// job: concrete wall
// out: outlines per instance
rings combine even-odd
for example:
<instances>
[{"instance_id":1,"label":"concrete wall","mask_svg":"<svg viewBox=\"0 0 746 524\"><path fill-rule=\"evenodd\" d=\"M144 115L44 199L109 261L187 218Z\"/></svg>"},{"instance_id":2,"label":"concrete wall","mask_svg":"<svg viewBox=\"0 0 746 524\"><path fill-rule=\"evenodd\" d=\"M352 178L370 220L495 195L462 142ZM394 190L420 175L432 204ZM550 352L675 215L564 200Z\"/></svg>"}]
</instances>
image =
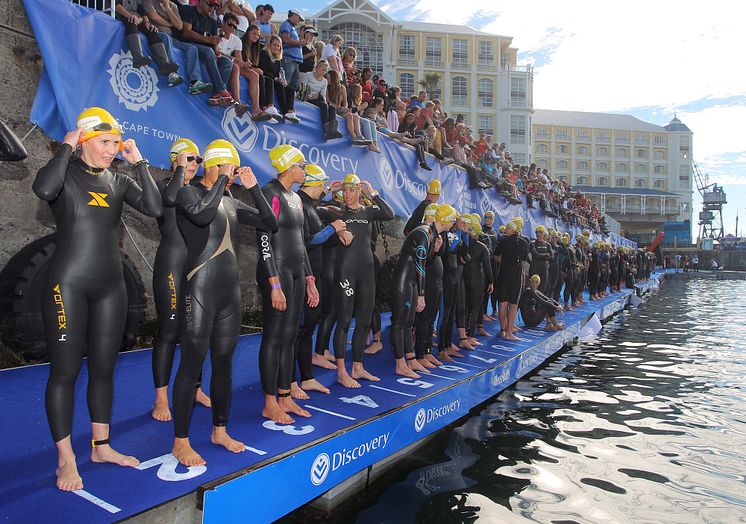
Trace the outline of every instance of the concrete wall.
<instances>
[{"instance_id":1,"label":"concrete wall","mask_svg":"<svg viewBox=\"0 0 746 524\"><path fill-rule=\"evenodd\" d=\"M23 162L2 164L0 171L0 269L21 248L31 241L54 231L54 223L48 206L32 193L31 186L36 173L51 157L55 143L36 128L24 142L30 156ZM22 138L31 128L29 117L43 63L21 0L3 0L0 4L0 72L0 91L2 98L0 105L0 118ZM238 256L240 264L240 281L245 306L257 305L259 298L255 278L256 256L254 229L242 227L239 236ZM152 266L159 237L156 221L132 211L125 205L124 219L140 249ZM152 315L151 273L122 228L120 228L121 245L136 265L145 283L149 301L149 310ZM404 225L399 220L386 229L399 233ZM393 240L390 244L391 252L398 252L400 242ZM160 170L153 170L154 176L161 178L168 175ZM382 243L379 239L379 254L383 260Z\"/></svg>"}]
</instances>

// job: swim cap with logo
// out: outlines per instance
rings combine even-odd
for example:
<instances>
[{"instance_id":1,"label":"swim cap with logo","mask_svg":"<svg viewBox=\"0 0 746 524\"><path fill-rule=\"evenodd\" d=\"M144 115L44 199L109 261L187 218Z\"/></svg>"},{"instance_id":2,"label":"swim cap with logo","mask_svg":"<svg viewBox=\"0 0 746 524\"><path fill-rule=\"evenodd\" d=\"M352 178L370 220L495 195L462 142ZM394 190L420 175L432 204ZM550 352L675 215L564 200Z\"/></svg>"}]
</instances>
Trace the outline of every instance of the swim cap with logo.
<instances>
[{"instance_id":1,"label":"swim cap with logo","mask_svg":"<svg viewBox=\"0 0 746 524\"><path fill-rule=\"evenodd\" d=\"M429 194L433 194L440 195L441 193L441 184L440 180L434 179L433 179L428 182L427 189L427 193Z\"/></svg>"},{"instance_id":2,"label":"swim cap with logo","mask_svg":"<svg viewBox=\"0 0 746 524\"><path fill-rule=\"evenodd\" d=\"M204 157L204 167L207 168L219 165L228 164L236 166L240 166L240 160L236 148L229 141L222 139L218 139L209 143L205 150Z\"/></svg>"},{"instance_id":3,"label":"swim cap with logo","mask_svg":"<svg viewBox=\"0 0 746 524\"><path fill-rule=\"evenodd\" d=\"M305 171L306 173L302 186L316 186L323 185L329 178L324 171L319 165L315 164L308 164Z\"/></svg>"},{"instance_id":4,"label":"swim cap with logo","mask_svg":"<svg viewBox=\"0 0 746 524\"><path fill-rule=\"evenodd\" d=\"M282 173L294 165L305 162L305 157L300 150L288 144L284 144L272 148L269 152L269 157L272 165L276 170L278 174Z\"/></svg>"}]
</instances>

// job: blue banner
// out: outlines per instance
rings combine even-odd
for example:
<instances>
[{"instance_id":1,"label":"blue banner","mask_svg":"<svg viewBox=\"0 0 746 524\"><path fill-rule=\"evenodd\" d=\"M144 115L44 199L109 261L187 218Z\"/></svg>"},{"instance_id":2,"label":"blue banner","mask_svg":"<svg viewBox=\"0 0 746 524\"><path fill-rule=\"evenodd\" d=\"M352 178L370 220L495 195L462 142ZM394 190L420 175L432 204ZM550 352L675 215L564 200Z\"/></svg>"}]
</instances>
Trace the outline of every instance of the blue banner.
<instances>
[{"instance_id":1,"label":"blue banner","mask_svg":"<svg viewBox=\"0 0 746 524\"><path fill-rule=\"evenodd\" d=\"M234 108L209 107L206 95L189 96L186 83L169 89L166 77L158 76L153 65L134 69L131 54L126 46L123 24L101 12L81 7L66 0L24 0L24 4L45 62L31 114L31 121L43 129L48 136L60 141L74 127L78 113L86 107L99 106L108 109L121 123L127 136L135 139L142 153L154 166L169 168L168 148L176 138L187 137L202 147L216 138L226 138L236 146L244 164L252 166L261 185L276 175L266 154L273 146L288 143L300 148L308 161L319 164L333 180L355 173L381 191L399 216L407 217L425 195L426 183L434 177L442 181L443 201L453 203L459 211L483 214L490 209L497 213L496 224L502 224L517 216L524 217L527 233L540 224L577 234L580 230L543 215L540 210L509 204L493 190L468 190L468 173L456 166L445 166L431 157L432 173L420 168L413 148L379 135L380 154L369 152L366 148L352 147L345 128L343 140L324 141L319 111L314 105L298 102L295 110L302 120L300 124L254 123L248 113L238 118ZM634 242L612 235L613 242L634 247ZM242 79L242 100L249 101L246 82ZM175 61L183 66L181 51L173 49Z\"/></svg>"}]
</instances>

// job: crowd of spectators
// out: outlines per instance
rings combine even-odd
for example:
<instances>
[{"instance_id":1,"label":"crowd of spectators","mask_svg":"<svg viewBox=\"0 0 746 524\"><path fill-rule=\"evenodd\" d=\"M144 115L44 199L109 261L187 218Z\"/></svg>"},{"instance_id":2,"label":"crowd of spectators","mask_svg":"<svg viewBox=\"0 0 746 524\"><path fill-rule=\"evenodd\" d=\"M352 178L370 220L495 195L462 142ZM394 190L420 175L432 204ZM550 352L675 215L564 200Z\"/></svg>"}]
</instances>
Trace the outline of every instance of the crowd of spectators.
<instances>
[{"instance_id":1,"label":"crowd of spectators","mask_svg":"<svg viewBox=\"0 0 746 524\"><path fill-rule=\"evenodd\" d=\"M275 10L270 4L258 5L255 11L243 0L183 0L181 5L169 0L117 0L117 17L125 24L135 66L145 66L151 61L142 55L136 30L147 34L161 74L169 75L169 86L177 86L186 78L190 95L210 92L209 104L235 105L239 117L250 110L253 120L298 123L300 119L294 110L296 98L319 107L321 132L326 140L342 139L337 116L343 118L352 146L366 147L372 152L380 152L379 136L384 135L415 149L420 168L431 171L427 153L443 164L455 164L466 170L471 188L494 189L510 203L539 207L545 215L602 232L606 230L603 216L588 198L561 180L551 177L547 169L516 164L504 143L495 141L492 136L480 130L477 139L461 114L454 117L444 112L440 99L430 99L425 89L410 98L403 98L401 88L390 85L369 67L358 67L356 47L346 46L342 35L331 35L327 42L321 41L315 27L306 24L300 11L292 8L279 28L271 22ZM176 71L172 48L180 49L186 58L183 77ZM240 78L248 84L249 104L241 100ZM209 84L201 78L201 63L211 78Z\"/></svg>"}]
</instances>

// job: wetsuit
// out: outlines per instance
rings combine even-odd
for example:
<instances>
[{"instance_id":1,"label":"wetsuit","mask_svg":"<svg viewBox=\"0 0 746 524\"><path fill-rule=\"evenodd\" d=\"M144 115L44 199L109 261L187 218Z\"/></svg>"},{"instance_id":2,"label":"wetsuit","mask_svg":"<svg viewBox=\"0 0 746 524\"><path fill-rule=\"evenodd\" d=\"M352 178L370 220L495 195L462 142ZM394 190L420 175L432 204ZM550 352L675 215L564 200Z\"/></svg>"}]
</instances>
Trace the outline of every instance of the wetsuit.
<instances>
[{"instance_id":1,"label":"wetsuit","mask_svg":"<svg viewBox=\"0 0 746 524\"><path fill-rule=\"evenodd\" d=\"M371 248L371 235L375 220L383 221L392 220L395 215L394 210L377 194L373 199L374 206L364 206L354 209L345 206L341 211L340 219L344 221L347 229L353 236L353 241L349 246L343 247L336 261L334 298L337 304L336 313L337 324L333 336L335 359L344 359L347 347L347 333L353 317L357 320L352 338L353 362L362 362L375 303L375 281L374 258Z\"/></svg>"},{"instance_id":2,"label":"wetsuit","mask_svg":"<svg viewBox=\"0 0 746 524\"><path fill-rule=\"evenodd\" d=\"M263 332L259 358L260 375L263 390L266 395L276 395L278 388L289 391L293 367L295 341L300 324L300 318L303 311L306 287L306 277L313 276L304 240L305 219L301 199L295 192L285 189L278 179L273 179L261 189L279 222L277 232L257 231L260 252L256 276L263 300ZM278 277L287 305L285 312L272 308L270 277Z\"/></svg>"},{"instance_id":3,"label":"wetsuit","mask_svg":"<svg viewBox=\"0 0 746 524\"><path fill-rule=\"evenodd\" d=\"M464 275L464 279L466 287L468 303L467 316L467 329L466 333L469 337L474 336L477 327L482 325L483 304L485 300L485 291L489 285L493 283L493 279L491 266L489 249L482 241L472 238L469 247L470 262L465 266Z\"/></svg>"},{"instance_id":4,"label":"wetsuit","mask_svg":"<svg viewBox=\"0 0 746 524\"><path fill-rule=\"evenodd\" d=\"M617 251L612 251L610 255L609 266L609 279L612 292L618 291L619 273L619 255Z\"/></svg>"},{"instance_id":5,"label":"wetsuit","mask_svg":"<svg viewBox=\"0 0 746 524\"><path fill-rule=\"evenodd\" d=\"M424 216L424 212L428 205L433 203L426 199L425 199L416 207L409 219L405 225L403 232L404 236L408 235L412 230L422 224L422 220Z\"/></svg>"},{"instance_id":6,"label":"wetsuit","mask_svg":"<svg viewBox=\"0 0 746 524\"><path fill-rule=\"evenodd\" d=\"M371 238L371 249L374 259L374 272L376 285L376 289L374 292L375 302L370 326L371 332L374 336L381 331L381 305L378 300L377 286L381 268L381 263L376 253L377 240L379 228L382 232L382 225L378 221L374 222Z\"/></svg>"},{"instance_id":7,"label":"wetsuit","mask_svg":"<svg viewBox=\"0 0 746 524\"><path fill-rule=\"evenodd\" d=\"M589 257L588 272L588 286L590 295L597 295L600 291L599 287L600 277L600 263L599 258L600 254L599 250L595 248L591 250Z\"/></svg>"},{"instance_id":8,"label":"wetsuit","mask_svg":"<svg viewBox=\"0 0 746 524\"><path fill-rule=\"evenodd\" d=\"M415 353L417 358L424 358L425 354L430 354L432 349L432 338L433 328L440 305L443 288L443 277L444 273L442 255L447 248L447 232L441 233L442 244L438 252L434 252L428 260L426 267L425 292L425 309L415 317Z\"/></svg>"},{"instance_id":9,"label":"wetsuit","mask_svg":"<svg viewBox=\"0 0 746 524\"><path fill-rule=\"evenodd\" d=\"M336 314L334 269L337 263L337 259L341 252L343 247L337 235L332 235L322 246L322 253L324 265L322 276L320 294L322 298L319 308L320 314L315 344L315 352L320 355L330 348L331 334L336 321ZM336 220L341 212L339 206L332 202L325 202L325 206L320 206L316 209L330 215L328 221ZM327 300L322 299L327 296Z\"/></svg>"},{"instance_id":10,"label":"wetsuit","mask_svg":"<svg viewBox=\"0 0 746 524\"><path fill-rule=\"evenodd\" d=\"M457 261L459 268L458 278L456 282L455 311L455 315L456 325L458 329L466 329L467 325L467 304L466 289L464 277L466 264L469 262L468 250L471 240L467 232L462 232L462 241L467 247L467 257L457 257Z\"/></svg>"},{"instance_id":11,"label":"wetsuit","mask_svg":"<svg viewBox=\"0 0 746 524\"><path fill-rule=\"evenodd\" d=\"M550 261L550 279L554 285L549 288L551 298L556 301L559 301L562 288L564 281L562 274L564 270L565 261L567 256L565 247L558 243L550 243L554 253L553 260Z\"/></svg>"},{"instance_id":12,"label":"wetsuit","mask_svg":"<svg viewBox=\"0 0 746 524\"><path fill-rule=\"evenodd\" d=\"M169 181L158 181L157 185L162 197L163 213L157 220L161 238L156 254L153 272L153 292L157 321L157 330L152 353L152 369L155 388L168 386L171 374L175 349L179 333L179 306L182 296L182 273L187 254L187 248L177 224L176 215L176 199L178 191L183 187L184 175L184 167L178 166Z\"/></svg>"},{"instance_id":13,"label":"wetsuit","mask_svg":"<svg viewBox=\"0 0 746 524\"><path fill-rule=\"evenodd\" d=\"M459 263L459 258L469 260L468 245L462 239L467 234L457 229L452 232L448 232L446 236L447 244L445 250L440 254L443 261L443 311L438 336L439 351L450 349L453 337L454 322L456 314L457 291L459 286L463 281L463 265Z\"/></svg>"},{"instance_id":14,"label":"wetsuit","mask_svg":"<svg viewBox=\"0 0 746 524\"><path fill-rule=\"evenodd\" d=\"M531 261L530 270L530 275L537 274L542 278L538 289L544 294L551 293L550 289L553 290L553 283L550 278L550 266L554 256L552 248L549 242L535 239L530 244Z\"/></svg>"},{"instance_id":15,"label":"wetsuit","mask_svg":"<svg viewBox=\"0 0 746 524\"><path fill-rule=\"evenodd\" d=\"M499 263L494 256L499 238L498 232L494 230L492 226L484 226L483 227L483 235L487 237L490 243L485 243L490 251L490 263L493 281L496 279L499 267ZM488 295L485 291L484 310L484 314L488 314L488 308L491 302L493 314L496 314L498 310L497 305L497 291L495 286L492 294Z\"/></svg>"},{"instance_id":16,"label":"wetsuit","mask_svg":"<svg viewBox=\"0 0 746 524\"><path fill-rule=\"evenodd\" d=\"M426 263L434 248L434 240L437 233L434 226L420 225L409 233L403 243L398 260L393 272L390 297L391 309L391 343L396 359L403 358L405 354L412 353L412 327L414 322L418 298L425 295Z\"/></svg>"},{"instance_id":17,"label":"wetsuit","mask_svg":"<svg viewBox=\"0 0 746 524\"><path fill-rule=\"evenodd\" d=\"M566 246L564 246L567 257L564 271L565 275L565 284L563 294L563 299L566 304L574 303L576 299L575 286L575 281L577 273L577 262L575 249L570 243Z\"/></svg>"},{"instance_id":18,"label":"wetsuit","mask_svg":"<svg viewBox=\"0 0 746 524\"><path fill-rule=\"evenodd\" d=\"M523 290L519 306L521 317L526 327L536 327L547 315L554 317L554 313L560 304L537 290L532 289L530 286Z\"/></svg>"},{"instance_id":19,"label":"wetsuit","mask_svg":"<svg viewBox=\"0 0 746 524\"><path fill-rule=\"evenodd\" d=\"M54 217L57 231L56 247L49 263L40 303L50 364L50 372L46 392L46 409L52 435L56 443L71 434L74 385L82 364L84 355L88 354L88 404L91 422L109 424L112 404L114 366L122 340L126 319L127 298L119 246L119 222L125 202L148 216L159 216L162 211L161 197L144 161L135 165L143 189L131 178L103 169L92 169L81 160L70 160L72 149L68 144L62 144L55 155L37 174L32 187L36 195L48 202Z\"/></svg>"},{"instance_id":20,"label":"wetsuit","mask_svg":"<svg viewBox=\"0 0 746 524\"><path fill-rule=\"evenodd\" d=\"M183 298L180 311L180 330L181 358L173 388L173 415L176 438L188 438L197 384L209 347L212 371L210 386L213 426L223 426L227 424L232 392L232 358L239 335L242 315L238 264L235 247L239 223L254 226L260 229L274 230L278 223L257 185L249 189L257 208L252 207L224 193L228 177L221 174L211 189L200 183L184 187L178 192L176 205L178 226L187 245L187 255L182 278Z\"/></svg>"},{"instance_id":21,"label":"wetsuit","mask_svg":"<svg viewBox=\"0 0 746 524\"><path fill-rule=\"evenodd\" d=\"M576 243L575 250L578 270L577 268L576 277L574 282L576 298L581 299L583 295L583 292L587 282L587 272L586 267L587 254L584 248Z\"/></svg>"},{"instance_id":22,"label":"wetsuit","mask_svg":"<svg viewBox=\"0 0 746 524\"><path fill-rule=\"evenodd\" d=\"M527 259L529 252L529 246L525 239L518 234L507 236L503 236L498 243L496 254L501 256L501 261L499 277L497 283L499 289L498 300L501 302L507 302L511 304L518 304L524 283L523 278L523 273L522 262Z\"/></svg>"}]
</instances>

